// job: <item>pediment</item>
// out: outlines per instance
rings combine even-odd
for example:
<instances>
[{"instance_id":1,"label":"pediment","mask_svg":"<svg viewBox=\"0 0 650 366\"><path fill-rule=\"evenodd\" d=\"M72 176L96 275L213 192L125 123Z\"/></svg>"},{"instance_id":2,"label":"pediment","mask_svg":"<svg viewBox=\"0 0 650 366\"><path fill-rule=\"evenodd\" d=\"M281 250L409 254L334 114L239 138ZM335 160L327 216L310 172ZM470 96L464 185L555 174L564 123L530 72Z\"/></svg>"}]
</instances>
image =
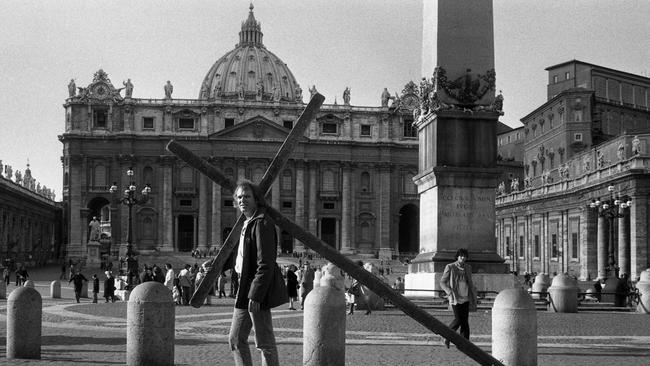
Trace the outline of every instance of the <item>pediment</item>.
<instances>
[{"instance_id":1,"label":"pediment","mask_svg":"<svg viewBox=\"0 0 650 366\"><path fill-rule=\"evenodd\" d=\"M289 133L290 131L276 123L261 116L257 116L248 120L210 135L210 138L221 138L245 140L279 141L284 141Z\"/></svg>"}]
</instances>

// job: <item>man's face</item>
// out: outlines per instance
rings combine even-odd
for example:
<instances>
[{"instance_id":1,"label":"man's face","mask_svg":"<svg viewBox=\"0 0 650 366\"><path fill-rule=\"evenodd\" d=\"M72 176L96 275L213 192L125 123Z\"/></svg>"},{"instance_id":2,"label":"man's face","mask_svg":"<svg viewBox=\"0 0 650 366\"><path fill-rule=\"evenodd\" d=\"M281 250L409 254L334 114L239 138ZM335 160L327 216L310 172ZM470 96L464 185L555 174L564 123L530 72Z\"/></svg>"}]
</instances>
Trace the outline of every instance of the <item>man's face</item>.
<instances>
[{"instance_id":1,"label":"man's face","mask_svg":"<svg viewBox=\"0 0 650 366\"><path fill-rule=\"evenodd\" d=\"M236 192L235 197L239 208L242 213L248 218L252 217L255 212L257 208L257 204L254 197L253 193L249 187L239 187Z\"/></svg>"}]
</instances>

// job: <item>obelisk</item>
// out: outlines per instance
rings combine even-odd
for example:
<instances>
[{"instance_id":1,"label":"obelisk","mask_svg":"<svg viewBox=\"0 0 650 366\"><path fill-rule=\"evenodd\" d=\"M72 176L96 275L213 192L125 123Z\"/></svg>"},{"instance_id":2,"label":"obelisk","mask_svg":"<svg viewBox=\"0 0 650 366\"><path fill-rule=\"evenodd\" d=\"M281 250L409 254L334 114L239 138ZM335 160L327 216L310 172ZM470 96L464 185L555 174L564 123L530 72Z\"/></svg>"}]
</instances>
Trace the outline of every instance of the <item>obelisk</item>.
<instances>
[{"instance_id":1,"label":"obelisk","mask_svg":"<svg viewBox=\"0 0 650 366\"><path fill-rule=\"evenodd\" d=\"M513 285L513 276L506 273L507 267L497 252L495 236L495 190L500 172L496 164L497 149L496 128L502 105L502 98L495 98L493 15L491 0L424 0L423 55L423 74L433 76L420 82L420 116L417 122L419 141L419 174L414 178L420 197L420 254L410 263L405 285L407 289L440 290L439 281L446 264L454 261L455 252L460 247L468 249L470 263L475 273L473 277L478 290L498 291ZM432 292L411 292L406 295L427 295L434 296Z\"/></svg>"}]
</instances>

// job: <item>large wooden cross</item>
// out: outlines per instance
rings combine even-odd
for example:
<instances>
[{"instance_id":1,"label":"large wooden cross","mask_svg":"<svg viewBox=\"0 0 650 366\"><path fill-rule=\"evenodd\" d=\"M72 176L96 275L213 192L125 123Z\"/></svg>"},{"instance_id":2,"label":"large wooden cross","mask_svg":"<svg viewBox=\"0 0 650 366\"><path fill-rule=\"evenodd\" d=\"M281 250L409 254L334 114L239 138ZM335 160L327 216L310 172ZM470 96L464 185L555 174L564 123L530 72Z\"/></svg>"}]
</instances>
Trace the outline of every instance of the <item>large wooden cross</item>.
<instances>
[{"instance_id":1,"label":"large wooden cross","mask_svg":"<svg viewBox=\"0 0 650 366\"><path fill-rule=\"evenodd\" d=\"M380 279L341 254L335 249L285 217L273 207L268 206L267 215L274 221L276 225L344 271L381 297L388 300L410 317L429 329L454 343L458 349L482 365L501 365L503 364L422 309L385 283ZM260 191L266 193L288 159L294 148L317 113L325 98L317 92L312 98L267 169L259 185ZM191 305L198 308L203 304L209 291L238 242L232 238L240 232L244 219L244 214L241 214L217 255L212 260L208 271L191 298ZM226 176L217 168L178 143L173 140L165 147L186 163L196 169L221 186L231 191L236 189L236 182Z\"/></svg>"}]
</instances>

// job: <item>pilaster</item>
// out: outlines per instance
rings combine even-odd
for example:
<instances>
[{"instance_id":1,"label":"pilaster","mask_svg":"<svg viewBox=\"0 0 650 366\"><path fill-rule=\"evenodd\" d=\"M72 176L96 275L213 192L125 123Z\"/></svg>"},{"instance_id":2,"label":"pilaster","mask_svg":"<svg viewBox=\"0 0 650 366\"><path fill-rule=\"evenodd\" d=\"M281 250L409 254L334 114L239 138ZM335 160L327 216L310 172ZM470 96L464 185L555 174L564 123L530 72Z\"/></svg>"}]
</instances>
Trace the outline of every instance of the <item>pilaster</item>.
<instances>
[{"instance_id":1,"label":"pilaster","mask_svg":"<svg viewBox=\"0 0 650 366\"><path fill-rule=\"evenodd\" d=\"M221 186L215 183L212 183L212 199L211 222L211 248L215 248L220 250L223 242L222 233L222 226L221 222L222 218L222 201Z\"/></svg>"},{"instance_id":2,"label":"pilaster","mask_svg":"<svg viewBox=\"0 0 650 366\"><path fill-rule=\"evenodd\" d=\"M342 190L341 209L342 213L341 222L341 254L353 254L354 252L352 246L350 234L351 227L351 193L350 180L351 168L349 162L345 162L341 164L342 172Z\"/></svg>"}]
</instances>

